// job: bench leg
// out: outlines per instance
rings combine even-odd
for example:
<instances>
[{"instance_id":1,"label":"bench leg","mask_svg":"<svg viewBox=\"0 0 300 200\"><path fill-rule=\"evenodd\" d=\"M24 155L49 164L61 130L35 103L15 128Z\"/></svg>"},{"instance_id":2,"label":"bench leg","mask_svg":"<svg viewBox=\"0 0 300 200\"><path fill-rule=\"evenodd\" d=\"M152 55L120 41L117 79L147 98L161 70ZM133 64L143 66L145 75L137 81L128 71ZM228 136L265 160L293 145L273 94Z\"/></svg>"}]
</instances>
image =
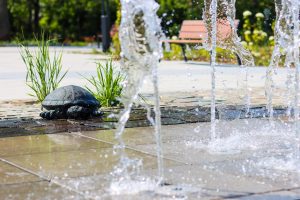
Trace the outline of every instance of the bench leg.
<instances>
[{"instance_id":1,"label":"bench leg","mask_svg":"<svg viewBox=\"0 0 300 200\"><path fill-rule=\"evenodd\" d=\"M239 58L238 54L235 53L237 59L238 65L242 65L242 63L240 57Z\"/></svg>"},{"instance_id":2,"label":"bench leg","mask_svg":"<svg viewBox=\"0 0 300 200\"><path fill-rule=\"evenodd\" d=\"M186 56L186 50L185 52L186 49L185 44L181 44L180 46L181 46L184 59L185 62L189 61L188 60Z\"/></svg>"}]
</instances>

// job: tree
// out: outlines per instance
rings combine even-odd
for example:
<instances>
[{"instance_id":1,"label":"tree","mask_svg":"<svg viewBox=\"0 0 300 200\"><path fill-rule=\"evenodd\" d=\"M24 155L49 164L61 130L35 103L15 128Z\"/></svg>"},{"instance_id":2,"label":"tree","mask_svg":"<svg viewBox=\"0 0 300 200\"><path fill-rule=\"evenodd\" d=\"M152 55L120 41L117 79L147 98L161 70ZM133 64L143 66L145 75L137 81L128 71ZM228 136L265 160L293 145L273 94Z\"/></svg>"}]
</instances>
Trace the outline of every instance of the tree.
<instances>
[{"instance_id":1,"label":"tree","mask_svg":"<svg viewBox=\"0 0 300 200\"><path fill-rule=\"evenodd\" d=\"M164 31L167 36L174 36L178 35L178 32L180 28L182 21L187 19L194 20L201 19L202 17L203 0L158 0L159 5L160 3L160 8L158 12L158 14L162 19L162 26Z\"/></svg>"},{"instance_id":2,"label":"tree","mask_svg":"<svg viewBox=\"0 0 300 200\"><path fill-rule=\"evenodd\" d=\"M10 30L10 26L8 12L7 4L7 0L0 0L0 41L1 39L5 39L9 36Z\"/></svg>"}]
</instances>

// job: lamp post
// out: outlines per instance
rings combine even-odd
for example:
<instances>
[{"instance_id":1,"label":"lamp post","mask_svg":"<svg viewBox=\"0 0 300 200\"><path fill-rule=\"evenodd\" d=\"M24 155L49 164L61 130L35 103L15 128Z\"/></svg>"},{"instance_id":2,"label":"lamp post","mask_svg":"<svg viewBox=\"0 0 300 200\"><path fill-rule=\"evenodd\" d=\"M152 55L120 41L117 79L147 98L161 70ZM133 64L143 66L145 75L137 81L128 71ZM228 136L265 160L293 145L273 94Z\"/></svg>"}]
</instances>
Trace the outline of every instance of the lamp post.
<instances>
[{"instance_id":1,"label":"lamp post","mask_svg":"<svg viewBox=\"0 0 300 200\"><path fill-rule=\"evenodd\" d=\"M103 52L107 52L109 50L110 44L110 28L109 11L109 1L107 0L102 0L101 4L102 8L101 13L101 24L102 40L102 44Z\"/></svg>"}]
</instances>

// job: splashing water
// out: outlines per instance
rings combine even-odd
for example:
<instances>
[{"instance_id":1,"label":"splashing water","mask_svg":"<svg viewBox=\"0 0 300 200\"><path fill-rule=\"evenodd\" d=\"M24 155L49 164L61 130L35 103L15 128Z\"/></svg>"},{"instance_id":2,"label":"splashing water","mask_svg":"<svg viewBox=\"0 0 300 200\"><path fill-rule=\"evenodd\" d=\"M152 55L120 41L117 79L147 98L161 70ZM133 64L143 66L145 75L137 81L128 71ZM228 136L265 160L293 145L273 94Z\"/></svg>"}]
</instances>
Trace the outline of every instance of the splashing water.
<instances>
[{"instance_id":1,"label":"splashing water","mask_svg":"<svg viewBox=\"0 0 300 200\"><path fill-rule=\"evenodd\" d=\"M290 70L286 81L288 94L290 94L293 90L293 99L297 102L297 95L295 95L297 88L299 87L297 81L298 72L297 67L299 64L299 46L298 48L299 40L299 2L296 0L291 0L285 1L277 0L275 1L276 9L276 20L274 36L275 40L275 45L267 75L266 91L268 100L268 106L271 118L273 113L272 102L272 98L273 92L272 88L274 87L273 79L273 75L281 60L282 56L286 56L284 62L284 66L290 69L290 68L295 67L296 71L293 75L291 70ZM298 112L295 106L296 102L292 102L290 95L288 95L288 99L287 104L290 110L296 109L295 112Z\"/></svg>"},{"instance_id":2,"label":"splashing water","mask_svg":"<svg viewBox=\"0 0 300 200\"><path fill-rule=\"evenodd\" d=\"M132 160L127 157L125 153L125 145L122 136L134 102L137 98L145 77L151 75L154 88L155 101L155 105L154 109L155 113L155 120L153 120L155 127L155 134L157 145L158 169L159 183L163 178L163 164L161 144L161 131L160 106L158 88L157 67L159 60L162 56L162 50L161 39L163 35L160 25L160 20L156 15L159 5L153 0L121 0L122 10L122 17L119 36L120 37L121 45L122 70L126 75L127 79L124 85L123 95L121 100L124 105L124 109L120 114L118 125L115 136L119 143L114 148L121 156L119 165L115 167L113 174L116 178L116 180L111 186L114 192L116 189L116 185L120 185L120 181L125 181L132 183L131 178L138 176L142 164L138 161Z\"/></svg>"},{"instance_id":3,"label":"splashing water","mask_svg":"<svg viewBox=\"0 0 300 200\"><path fill-rule=\"evenodd\" d=\"M215 0L205 0L205 9L203 13L203 17L207 31L207 35L204 41L204 48L211 52L211 65L212 69L211 76L212 81L211 96L211 134L212 139L218 138L215 128L216 126L215 109L216 111L216 90L215 77L216 55L216 46L226 49L231 49L239 58L242 64L241 68L245 78L242 80L242 84L239 84L243 93L244 93L243 97L246 107L246 113L249 113L250 107L250 97L248 85L248 66L255 66L253 57L249 51L245 49L241 43L237 33L236 27L235 16L236 11L235 8L235 0L223 0L219 1ZM224 33L219 33L229 28L231 30L224 36L220 37L220 35L224 35Z\"/></svg>"},{"instance_id":4,"label":"splashing water","mask_svg":"<svg viewBox=\"0 0 300 200\"><path fill-rule=\"evenodd\" d=\"M282 56L285 56L284 64L288 69L288 74L286 83L287 93L286 95L287 99L286 103L288 108L287 115L294 118L294 131L296 136L294 156L300 161L299 144L300 141L299 124L299 74L300 62L299 57L300 29L299 24L300 20L299 16L300 12L300 2L297 0L288 0L284 1L280 0L275 0L276 12L276 20L274 37L275 39L275 45L274 50L272 56L270 65L267 71L266 88L266 92L268 103L267 107L268 107L270 118L271 120L273 117L273 91L274 85L273 76L281 60Z\"/></svg>"},{"instance_id":5,"label":"splashing water","mask_svg":"<svg viewBox=\"0 0 300 200\"><path fill-rule=\"evenodd\" d=\"M204 45L207 50L210 51L211 55L211 62L210 60L211 68L211 139L214 140L217 138L215 129L216 125L216 90L215 76L216 70L215 71L216 63L216 58L217 36L217 0L212 0L210 1L206 1L205 8L205 13L210 16L206 16L204 13L205 24L208 31L208 36L205 41ZM210 45L209 43L210 40Z\"/></svg>"},{"instance_id":6,"label":"splashing water","mask_svg":"<svg viewBox=\"0 0 300 200\"><path fill-rule=\"evenodd\" d=\"M300 165L297 159L294 159L293 155L289 155L291 156L287 156L287 158L274 158L276 157L265 158L257 163L258 166L261 167L268 169L273 169L281 171L286 171L291 172L300 173Z\"/></svg>"},{"instance_id":7,"label":"splashing water","mask_svg":"<svg viewBox=\"0 0 300 200\"><path fill-rule=\"evenodd\" d=\"M200 141L194 140L187 140L183 142L187 147L197 149L204 150L213 155L224 154L240 154L240 153L260 151L264 150L266 146L268 146L267 153L275 152L275 153L279 152L292 151L291 146L293 143L292 137L293 133L291 124L287 124L279 122L273 123L266 121L259 121L253 120L249 124L242 127L239 127L242 124L234 125L238 127L233 129L227 130L223 129L218 131L220 138L212 141L210 140L204 140ZM231 122L221 122L218 124L218 128L226 126L232 126L231 124L239 123L233 121Z\"/></svg>"}]
</instances>

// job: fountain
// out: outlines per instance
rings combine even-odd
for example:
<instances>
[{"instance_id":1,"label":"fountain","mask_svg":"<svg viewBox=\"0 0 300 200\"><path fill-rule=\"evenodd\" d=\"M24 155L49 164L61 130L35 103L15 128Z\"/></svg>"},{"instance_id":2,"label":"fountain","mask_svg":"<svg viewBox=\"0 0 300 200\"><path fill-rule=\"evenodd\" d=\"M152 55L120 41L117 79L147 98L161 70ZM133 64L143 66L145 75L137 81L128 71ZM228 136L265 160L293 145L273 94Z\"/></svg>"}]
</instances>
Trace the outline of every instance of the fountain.
<instances>
[{"instance_id":1,"label":"fountain","mask_svg":"<svg viewBox=\"0 0 300 200\"><path fill-rule=\"evenodd\" d=\"M299 115L299 72L300 64L299 55L300 29L299 25L300 17L300 2L296 0L286 0L288 1L275 0L276 15L275 34L274 32L275 41L275 45L274 50L272 56L270 65L267 71L266 81L267 106L269 113L270 119L272 120L274 115L273 106L273 96L274 84L273 77L281 61L283 56L285 56L284 62L284 67L288 68L288 74L286 82L287 110L287 116L293 121L294 125L293 131L295 134L295 141L293 155L291 159L295 159L295 164L299 165L300 159L300 150ZM294 66L295 70L291 70Z\"/></svg>"},{"instance_id":2,"label":"fountain","mask_svg":"<svg viewBox=\"0 0 300 200\"><path fill-rule=\"evenodd\" d=\"M279 62L282 53L281 49L285 49L286 58L285 65L292 71L292 67L296 67L294 77L286 82L293 83L293 102L291 109L294 117L294 126L289 122L278 122L270 124L266 121L246 121L246 125L238 126L239 122L234 122L231 126L240 128L223 131L224 127L231 123L227 122L216 123L216 47L230 49L240 58L243 77L238 89L243 93L243 102L245 106L246 119L250 117L250 91L248 85L248 68L255 65L254 60L250 52L244 48L237 34L235 23L235 0L206 0L203 16L207 30L207 34L203 47L211 53L211 108L210 139L199 141L197 136L191 140L185 139L177 145L183 145L187 148L197 149L213 155L248 155L248 151L254 151L263 152L267 145L271 148L265 154L274 154L278 151L281 156L290 150L290 145L298 146L293 149L293 159L285 162L289 155L279 160L275 156L262 160L256 155L245 163L238 163L234 168L241 164L242 173L253 173L249 166L274 169L274 163L278 164L276 169L285 169L297 171L299 163L299 111L298 107L299 95L299 12L299 2L292 0L282 2L276 1L277 20L276 24L275 47L270 66L267 71L266 88L269 116L273 120L272 94L273 90L273 80L272 76ZM164 169L162 152L160 110L157 75L157 66L162 54L161 43L163 36L160 26L160 21L156 15L158 5L152 0L147 1L137 0L122 0L122 20L120 28L122 67L127 76L123 99L124 109L121 113L116 133L117 145L113 148L122 157L112 173L114 178L110 188L111 194L119 194L138 193L142 191L154 191L158 193L167 189L164 185ZM155 106L155 119L151 118L149 106L148 109L148 119L155 128L155 135L157 148L156 152L158 167L158 175L156 180L141 176L142 160L131 159L124 153L125 145L122 139L124 129L134 102L137 98L144 79L147 75L151 75L154 88ZM230 26L231 31L226 40L221 42L218 38L218 24ZM296 142L290 142L292 132L296 132ZM174 190L184 190L183 186ZM202 132L199 127L197 133ZM270 136L274 140L269 140ZM186 192L194 191L191 189ZM289 89L292 86L288 84Z\"/></svg>"},{"instance_id":3,"label":"fountain","mask_svg":"<svg viewBox=\"0 0 300 200\"><path fill-rule=\"evenodd\" d=\"M250 113L249 112L250 106L250 96L248 86L248 78L247 67L254 66L254 60L250 52L244 48L240 41L236 28L235 23L235 0L223 0L218 2L217 0L205 0L205 8L203 13L203 17L208 33L205 39L204 46L205 49L211 52L211 65L212 69L211 76L211 86L212 84L211 93L211 132L213 140L220 137L216 135L215 125L216 127L216 118L215 113L216 107L215 92L216 88L215 81L216 54L216 46L226 49L231 49L239 58L241 62L241 69L244 73L242 83L240 83L241 90L246 107L246 114ZM228 22L231 30L230 35L227 36L225 41L218 39L218 29L217 31L218 24L227 24Z\"/></svg>"},{"instance_id":4,"label":"fountain","mask_svg":"<svg viewBox=\"0 0 300 200\"><path fill-rule=\"evenodd\" d=\"M120 36L122 51L121 55L122 59L122 68L127 76L124 93L122 100L124 108L120 115L116 136L118 143L114 148L121 158L119 163L115 168L112 174L114 178L110 188L112 194L122 194L129 191L135 193L147 190L158 191L157 187L162 185L164 177L161 137L160 105L158 92L157 65L162 55L161 42L163 35L160 26L160 21L156 15L158 5L152 0L147 1L137 0L122 0L122 20L120 28ZM243 78L239 85L245 109L246 117L250 117L250 94L248 86L248 68L254 65L254 60L250 52L243 47L238 36L235 26L235 0L206 0L203 16L208 33L204 43L204 48L211 52L211 116L210 131L211 135L209 141L192 141L185 140L181 145L185 144L189 148L205 150L211 154L239 154L249 150L260 150L266 145L275 146L273 150L277 148L281 148L282 143L266 142L271 135L280 141L284 141L287 145L291 145L290 141L285 141L291 131L290 124L280 123L276 126L265 121L266 127L257 127L253 130L247 131L246 127L243 133L236 130L227 131L230 135L223 135L222 130L215 129L218 127L223 129L224 123L216 124L216 115L216 48L219 47L226 49L231 49L241 59L241 73ZM125 146L122 136L127 121L134 102L137 98L145 77L149 75L152 75L152 83L154 87L155 107L155 119L152 119L149 106L148 109L148 119L155 128L155 135L157 147L158 176L158 181L154 181L146 177L140 176L140 170L143 164L140 160L131 159L125 155ZM281 53L280 48L286 48L287 58L286 63L289 67L296 66L294 86L294 103L291 109L294 113L296 127L298 127L298 117L299 113L298 106L299 73L299 50L297 45L299 40L298 32L299 28L298 19L299 8L295 10L292 6L299 2L290 2L282 4L276 1L277 22L276 27L277 32L275 36L276 42L271 64L268 70L266 83L269 115L273 120L272 95L272 87L273 82L272 75L279 62ZM229 23L231 30L227 40L222 42L218 39L218 23ZM262 162L251 161L251 166L260 166L268 168L274 161L274 157L273 160ZM280 34L290 35L289 43L283 41L287 39ZM287 23L288 20L293 20L293 29L287 27L292 23ZM290 169L296 170L294 163L289 163ZM298 132L299 128L294 128L298 139L299 135ZM252 126L252 122L247 122L245 127ZM299 147L294 150L298 156ZM248 172L243 164L244 173ZM284 167L282 162L277 162L282 164L278 167ZM284 133L284 130L288 130L288 134ZM200 127L197 132L202 132ZM137 189L137 185L143 185ZM299 140L295 140L298 145ZM255 124L261 123L254 121Z\"/></svg>"},{"instance_id":5,"label":"fountain","mask_svg":"<svg viewBox=\"0 0 300 200\"><path fill-rule=\"evenodd\" d=\"M292 109L295 113L296 118L298 112L297 105L298 98L296 94L298 89L298 76L299 56L298 49L297 45L299 40L299 33L298 31L299 27L297 9L299 2L275 0L276 15L275 34L274 32L275 41L275 45L272 56L270 65L267 72L266 87L266 91L268 103L267 106L270 114L270 118L273 119L273 108L272 104L273 100L272 98L274 85L273 79L273 75L275 74L281 60L282 60L282 56L286 56L284 63L284 66L288 68L289 72L286 83L287 83L287 93L288 101L287 99L288 115L291 116ZM293 66L297 69L293 76L291 68Z\"/></svg>"},{"instance_id":6,"label":"fountain","mask_svg":"<svg viewBox=\"0 0 300 200\"><path fill-rule=\"evenodd\" d=\"M205 85L202 96L198 98L198 92L184 99L188 106L183 109L165 106L160 112L160 101L158 91L157 67L162 54L161 41L163 37L159 19L156 14L158 6L155 0L122 0L122 21L120 29L122 68L127 77L124 86L122 101L124 109L120 114L116 130L98 130L114 126L114 121L91 121L58 120L54 122L42 120L31 120L31 124L23 124L23 117L16 122L8 120L0 127L0 131L5 131L16 137L9 137L1 132L0 147L0 199L300 199L299 112L299 20L300 0L275 1L277 16L275 38L275 47L271 63L268 69L260 67L249 67L254 65L252 55L242 47L234 25L235 13L235 0L205 0L204 18L208 32L204 46L211 54L211 65L170 61L160 63L160 70L171 79L175 79L180 85L184 85L185 67L189 66L189 72L196 77L195 82L203 84L211 78L211 84ZM154 91L154 107L146 106L148 121L154 126L146 127L125 128L145 79L151 76L151 87ZM227 79L235 79L224 90L228 93L228 88L236 90L236 79L241 78L238 88L242 99L231 97L232 102L224 100L227 107L221 110L217 103L222 102L218 96L218 74L222 70L226 72ZM241 57L242 67L217 66L216 54L216 47L230 49ZM287 114L285 107L281 108L281 118L278 117L279 110L276 105L276 85L278 80L286 81L287 98L286 102ZM255 79L260 88L259 103L255 102L255 98L250 98L250 87L253 89L251 73L255 70L260 77ZM218 39L218 23L228 23L231 30L228 40L221 43ZM267 109L262 105L257 105L265 101L263 85L259 78L266 78ZM166 118L174 121L174 125L161 126ZM59 134L41 134L52 129L59 129ZM0 114L13 107L8 106L0 109ZM278 68L279 63L284 63L285 68ZM284 72L279 79L276 72ZM186 88L196 86L188 84ZM239 71L242 75L236 78Z\"/></svg>"},{"instance_id":7,"label":"fountain","mask_svg":"<svg viewBox=\"0 0 300 200\"><path fill-rule=\"evenodd\" d=\"M155 119L153 120L149 113L151 109L148 109L148 118L149 120L155 128L155 134L157 146L158 178L158 184L161 184L163 177L163 162L161 142L161 130L160 103L158 91L157 65L162 56L162 48L161 41L163 34L160 25L160 21L156 14L159 7L157 3L153 0L144 1L142 0L121 0L122 10L122 18L119 36L120 36L121 46L122 69L126 76L127 77L123 94L121 101L124 105L124 110L121 112L116 133L116 137L118 144L114 146L120 156L120 162L113 173L116 178L112 185L113 190L116 191L116 182L122 189L122 183L126 184L138 175L139 168L142 166L141 161L132 160L125 155L125 145L122 139L122 135L131 110L134 102L137 98L145 77L151 75L154 90L155 100L154 110L155 114ZM137 172L129 172L130 168L133 168Z\"/></svg>"}]
</instances>

